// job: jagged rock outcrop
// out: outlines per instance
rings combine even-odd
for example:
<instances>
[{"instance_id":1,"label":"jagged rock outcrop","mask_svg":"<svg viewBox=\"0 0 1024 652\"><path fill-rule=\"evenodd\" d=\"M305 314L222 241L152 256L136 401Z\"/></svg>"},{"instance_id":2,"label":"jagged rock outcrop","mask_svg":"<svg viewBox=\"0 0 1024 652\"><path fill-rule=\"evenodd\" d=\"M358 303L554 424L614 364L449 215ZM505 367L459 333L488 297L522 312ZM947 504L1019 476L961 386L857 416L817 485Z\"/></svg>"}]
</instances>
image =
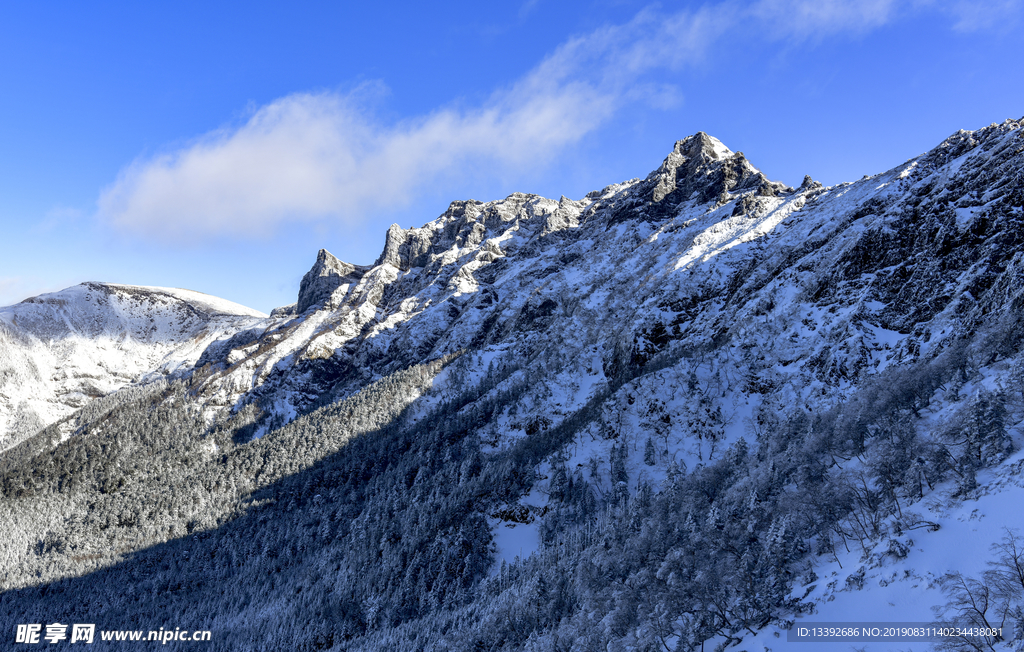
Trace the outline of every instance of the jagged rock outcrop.
<instances>
[{"instance_id":1,"label":"jagged rock outcrop","mask_svg":"<svg viewBox=\"0 0 1024 652\"><path fill-rule=\"evenodd\" d=\"M413 230L391 226L380 258L370 267L348 266L324 251L304 280L297 310L303 319L269 324L254 340L214 349L205 357L219 370L200 390L220 405L257 400L268 412L299 413L326 391L342 397L372 378L420 361L472 347L491 346L528 350L557 341L569 348L596 345L606 375L650 358L672 341L703 349L731 341L759 347L770 341L777 354L814 381L836 386L864 370L912 358L981 323L996 304L1021 300L1012 293L1019 265L1013 262L1021 163L1019 122L1010 121L942 143L936 150L885 173L828 189L808 178L797 190L769 180L740 154L701 132L678 142L660 167L646 177L608 186L577 201L515 193L499 202L455 201L438 219ZM858 311L835 318L830 311L833 305L862 305ZM805 315L795 326L786 315Z\"/></svg>"},{"instance_id":2,"label":"jagged rock outcrop","mask_svg":"<svg viewBox=\"0 0 1024 652\"><path fill-rule=\"evenodd\" d=\"M423 229L403 229L397 224L392 224L387 231L384 250L374 265L389 265L406 272L414 267L421 267L426 261L432 246L431 234Z\"/></svg>"},{"instance_id":3,"label":"jagged rock outcrop","mask_svg":"<svg viewBox=\"0 0 1024 652\"><path fill-rule=\"evenodd\" d=\"M1003 306L1020 304L1020 205L1024 190L1020 121L1009 121L977 131L956 134L932 151L882 174L825 189L808 176L797 190L769 180L742 155L702 132L678 141L663 163L645 178L612 185L576 201L516 193L496 202L454 201L441 216L419 228L389 227L383 252L372 266L347 265L322 249L301 284L297 305L276 312L272 319L208 346L200 359L208 369L197 392L210 405L228 407L257 401L268 414L295 415L331 397L348 395L371 379L420 361L480 346L528 352L555 343L576 355L600 359L587 366L612 376L672 345L711 351L729 341L744 347L769 347L804 379L835 388L858 374L921 355L982 324ZM834 313L833 306L857 306L855 310Z\"/></svg>"},{"instance_id":4,"label":"jagged rock outcrop","mask_svg":"<svg viewBox=\"0 0 1024 652\"><path fill-rule=\"evenodd\" d=\"M742 152L733 152L716 139L701 132L677 142L660 167L633 188L630 193L631 201L617 211L613 222L643 215L647 220L658 221L679 213L683 203L704 204L713 201L726 203L739 194L756 189L763 196L773 196L786 188L783 184L771 182L758 170L749 163Z\"/></svg>"},{"instance_id":5,"label":"jagged rock outcrop","mask_svg":"<svg viewBox=\"0 0 1024 652\"><path fill-rule=\"evenodd\" d=\"M369 268L365 266L358 266L344 263L324 249L320 249L314 266L304 276L301 282L296 307L296 314L302 314L311 307L331 303L333 307L337 306L336 292L340 289L342 296L349 287L358 282Z\"/></svg>"}]
</instances>

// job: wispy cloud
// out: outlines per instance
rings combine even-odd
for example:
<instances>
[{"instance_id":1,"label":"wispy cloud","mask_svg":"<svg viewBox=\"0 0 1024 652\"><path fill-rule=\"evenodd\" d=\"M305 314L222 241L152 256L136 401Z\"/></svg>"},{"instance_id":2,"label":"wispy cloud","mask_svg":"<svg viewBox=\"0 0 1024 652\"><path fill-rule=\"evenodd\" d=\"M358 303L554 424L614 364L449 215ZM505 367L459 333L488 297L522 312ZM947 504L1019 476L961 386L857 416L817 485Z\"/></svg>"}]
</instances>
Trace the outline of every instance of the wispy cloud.
<instances>
[{"instance_id":1,"label":"wispy cloud","mask_svg":"<svg viewBox=\"0 0 1024 652\"><path fill-rule=\"evenodd\" d=\"M266 236L285 223L326 219L356 220L371 210L404 205L424 185L486 167L514 169L538 165L603 124L627 102L644 101L661 106L678 100L677 88L651 82L647 74L657 69L676 69L701 56L727 25L720 12L699 11L664 16L644 11L628 24L608 27L567 41L516 83L498 91L478 107L441 109L427 115L393 124L380 123L367 108L362 93L300 93L284 97L258 109L243 126L213 132L180 149L132 163L99 197L100 214L117 227L149 235L184 239L213 234Z\"/></svg>"},{"instance_id":2,"label":"wispy cloud","mask_svg":"<svg viewBox=\"0 0 1024 652\"><path fill-rule=\"evenodd\" d=\"M85 211L75 207L60 205L56 205L44 214L43 218L40 221L33 225L32 230L38 233L49 233L59 230L64 230L77 225L82 218L86 216Z\"/></svg>"},{"instance_id":3,"label":"wispy cloud","mask_svg":"<svg viewBox=\"0 0 1024 652\"><path fill-rule=\"evenodd\" d=\"M760 0L751 6L750 14L767 25L774 36L802 40L820 39L839 33L863 33L883 26L903 17L911 18L924 11L936 11L953 18L953 29L965 32L1005 29L1009 25L1018 23L1024 6L1024 0Z\"/></svg>"},{"instance_id":4,"label":"wispy cloud","mask_svg":"<svg viewBox=\"0 0 1024 652\"><path fill-rule=\"evenodd\" d=\"M404 204L419 187L478 162L490 165L520 165L534 157L540 160L598 126L614 109L614 98L584 83L552 84L543 79L529 79L521 85L527 94L508 93L485 106L472 111L442 110L421 118L390 126L375 122L352 96L329 93L290 95L259 109L246 124L236 130L208 135L185 149L134 163L100 196L100 210L120 227L174 237L185 237L224 232L264 236L282 222L315 220L330 217L353 220L366 210Z\"/></svg>"},{"instance_id":5,"label":"wispy cloud","mask_svg":"<svg viewBox=\"0 0 1024 652\"><path fill-rule=\"evenodd\" d=\"M483 170L502 172L536 168L602 125L631 102L663 107L680 102L680 89L662 81L664 71L674 71L704 60L731 30L756 25L764 38L800 40L843 32L862 32L888 23L900 9L897 0L761 0L753 5L730 2L672 14L645 9L628 23L608 26L566 41L515 84L499 90L476 107L443 107L428 115L385 124L375 116L366 97L373 89L362 88L353 93L296 93L257 109L243 125L215 131L173 151L133 162L100 194L100 215L115 227L147 236L185 240L220 234L263 237L286 224L330 219L354 222L374 211L406 205L425 186Z\"/></svg>"},{"instance_id":6,"label":"wispy cloud","mask_svg":"<svg viewBox=\"0 0 1024 652\"><path fill-rule=\"evenodd\" d=\"M945 10L955 18L954 30L965 32L972 32L993 29L1005 29L1019 24L1024 3L1019 0L957 0L945 4Z\"/></svg>"},{"instance_id":7,"label":"wispy cloud","mask_svg":"<svg viewBox=\"0 0 1024 652\"><path fill-rule=\"evenodd\" d=\"M761 0L752 6L750 13L756 19L762 21L769 30L769 35L774 37L801 40L815 40L843 32L862 33L879 27L891 21L902 3L896 0Z\"/></svg>"},{"instance_id":8,"label":"wispy cloud","mask_svg":"<svg viewBox=\"0 0 1024 652\"><path fill-rule=\"evenodd\" d=\"M17 295L17 288L22 280L18 277L0 277L0 306L10 305L18 300L10 298Z\"/></svg>"},{"instance_id":9,"label":"wispy cloud","mask_svg":"<svg viewBox=\"0 0 1024 652\"><path fill-rule=\"evenodd\" d=\"M521 3L519 10L519 15L520 19L527 17L540 4L540 0L526 0Z\"/></svg>"}]
</instances>

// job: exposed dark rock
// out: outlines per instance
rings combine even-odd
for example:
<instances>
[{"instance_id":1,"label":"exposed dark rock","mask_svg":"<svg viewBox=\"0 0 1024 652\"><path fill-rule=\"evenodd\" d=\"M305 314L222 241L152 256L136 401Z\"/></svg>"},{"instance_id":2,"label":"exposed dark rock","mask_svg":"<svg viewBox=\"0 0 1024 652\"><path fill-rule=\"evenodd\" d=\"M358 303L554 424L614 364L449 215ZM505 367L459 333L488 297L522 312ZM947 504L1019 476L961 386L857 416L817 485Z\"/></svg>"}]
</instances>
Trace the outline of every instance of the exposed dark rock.
<instances>
[{"instance_id":1,"label":"exposed dark rock","mask_svg":"<svg viewBox=\"0 0 1024 652\"><path fill-rule=\"evenodd\" d=\"M342 262L324 249L320 249L315 265L304 276L301 282L296 309L297 314L302 314L311 307L322 305L331 300L336 290L340 287L357 283L370 268L366 266L357 266Z\"/></svg>"}]
</instances>

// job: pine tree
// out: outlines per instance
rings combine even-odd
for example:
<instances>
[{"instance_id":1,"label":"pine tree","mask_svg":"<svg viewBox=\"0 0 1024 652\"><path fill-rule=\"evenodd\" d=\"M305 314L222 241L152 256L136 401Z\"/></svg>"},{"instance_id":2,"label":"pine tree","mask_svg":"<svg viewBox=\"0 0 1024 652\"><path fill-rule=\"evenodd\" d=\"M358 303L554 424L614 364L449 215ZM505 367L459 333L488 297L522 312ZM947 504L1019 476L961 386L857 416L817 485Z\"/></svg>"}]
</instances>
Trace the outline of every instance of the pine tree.
<instances>
[{"instance_id":1,"label":"pine tree","mask_svg":"<svg viewBox=\"0 0 1024 652\"><path fill-rule=\"evenodd\" d=\"M1012 441L1007 432L1005 422L1006 415L1005 400L1002 393L993 393L979 388L974 394L969 405L969 420L967 426L968 446L972 455L976 456L978 464L987 466L999 463L1012 452Z\"/></svg>"},{"instance_id":2,"label":"pine tree","mask_svg":"<svg viewBox=\"0 0 1024 652\"><path fill-rule=\"evenodd\" d=\"M654 443L651 437L648 437L646 441L644 452L644 463L649 466L655 465L656 461L656 452Z\"/></svg>"}]
</instances>

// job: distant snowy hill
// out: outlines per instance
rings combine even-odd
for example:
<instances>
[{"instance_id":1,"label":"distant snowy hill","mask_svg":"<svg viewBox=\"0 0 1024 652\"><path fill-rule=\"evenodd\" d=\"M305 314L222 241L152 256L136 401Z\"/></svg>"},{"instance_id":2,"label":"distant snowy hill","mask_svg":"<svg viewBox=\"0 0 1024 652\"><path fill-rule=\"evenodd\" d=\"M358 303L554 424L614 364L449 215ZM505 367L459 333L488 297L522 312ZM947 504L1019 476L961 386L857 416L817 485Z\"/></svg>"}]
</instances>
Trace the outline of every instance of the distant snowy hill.
<instances>
[{"instance_id":1,"label":"distant snowy hill","mask_svg":"<svg viewBox=\"0 0 1024 652\"><path fill-rule=\"evenodd\" d=\"M210 343L259 322L266 315L234 303L189 290L94 283L86 283L54 293L40 295L13 306L0 308L0 451L7 448L43 428L73 413L94 398L104 396L132 383L142 382L191 367Z\"/></svg>"},{"instance_id":2,"label":"distant snowy hill","mask_svg":"<svg viewBox=\"0 0 1024 652\"><path fill-rule=\"evenodd\" d=\"M322 249L298 290L297 301L268 317L184 291L87 284L0 311L1 387L9 450L0 460L0 518L11 524L0 584L10 620L42 612L73 621L89 603L112 621L128 610L208 623L223 648L479 650L668 650L784 648L786 627L795 620L859 618L921 619L956 598L942 578L950 571L978 575L1006 528L1024 528L1018 504L1024 430L1024 121L1011 120L971 132L959 131L928 152L884 173L827 188L807 177L797 189L770 180L741 154L702 132L680 140L654 172L571 200L516 193L496 202L458 201L420 229L389 228L384 249L373 265L349 265ZM995 603L1024 630L1024 592L1002 582ZM972 559L961 564L950 548L969 536ZM104 410L73 409L128 384L103 400ZM169 379L147 395L138 384Z\"/></svg>"}]
</instances>

